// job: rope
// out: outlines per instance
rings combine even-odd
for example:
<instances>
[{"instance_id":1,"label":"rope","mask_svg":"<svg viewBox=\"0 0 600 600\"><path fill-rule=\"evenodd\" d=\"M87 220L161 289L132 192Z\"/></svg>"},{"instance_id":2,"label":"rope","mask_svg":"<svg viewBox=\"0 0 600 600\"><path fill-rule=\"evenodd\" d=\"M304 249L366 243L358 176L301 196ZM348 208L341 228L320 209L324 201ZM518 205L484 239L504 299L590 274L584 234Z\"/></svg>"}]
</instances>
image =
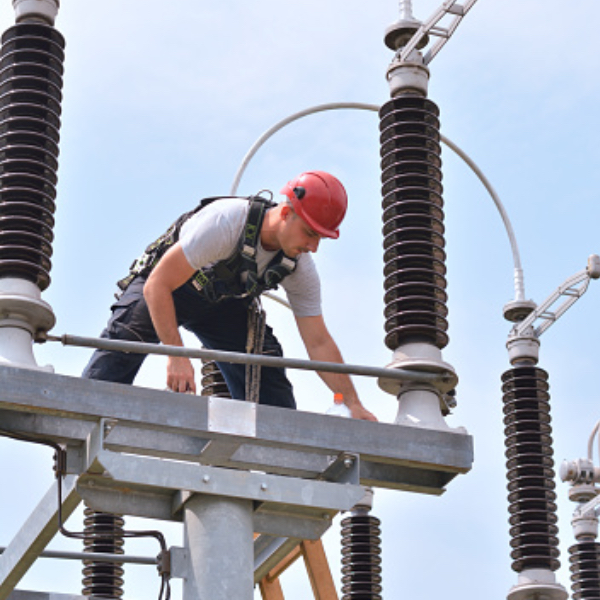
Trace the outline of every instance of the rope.
<instances>
[{"instance_id":1,"label":"rope","mask_svg":"<svg viewBox=\"0 0 600 600\"><path fill-rule=\"evenodd\" d=\"M248 311L248 332L246 350L247 354L262 354L265 333L266 321L266 314L259 299L255 298L249 306ZM260 365L254 364L246 364L245 391L246 401L258 403L260 394L260 383L261 369Z\"/></svg>"}]
</instances>

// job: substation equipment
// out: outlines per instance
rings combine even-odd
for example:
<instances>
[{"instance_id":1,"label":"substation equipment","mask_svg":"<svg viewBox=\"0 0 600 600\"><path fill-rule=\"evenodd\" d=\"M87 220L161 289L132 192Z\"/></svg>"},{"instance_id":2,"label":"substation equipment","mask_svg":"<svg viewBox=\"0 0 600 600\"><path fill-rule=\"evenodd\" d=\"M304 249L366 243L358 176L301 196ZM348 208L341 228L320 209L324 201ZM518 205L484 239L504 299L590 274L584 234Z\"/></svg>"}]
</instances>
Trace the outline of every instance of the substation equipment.
<instances>
[{"instance_id":1,"label":"substation equipment","mask_svg":"<svg viewBox=\"0 0 600 600\"><path fill-rule=\"evenodd\" d=\"M127 346L128 351L183 355L204 359L202 395L197 397L62 376L36 364L32 342L59 338L63 343L122 350L124 342L47 335L56 322L51 308L40 296L50 283L64 49L64 39L54 26L59 0L13 0L17 23L3 34L0 55L0 330L0 419L3 434L55 446L57 480L0 557L0 600L46 600L122 597L123 562L146 562L158 566L162 593L169 595L169 578L183 578L183 600L253 599L253 586L304 540L319 540L339 511L349 511L342 521L342 591L344 600L376 600L382 596L378 519L370 514L373 489L384 488L438 495L457 474L469 471L473 460L472 437L462 428L450 428L444 418L456 404L457 374L442 356L448 336L440 119L439 107L428 97L429 65L476 1L445 1L425 23L414 19L410 0L400 1L400 19L386 30L385 43L395 54L387 72L391 98L379 108L383 222L385 343L392 353L391 363L382 369L136 344ZM547 373L538 367L539 336L585 292L590 280L600 277L600 259L593 255L586 269L568 280L540 306L525 299L520 261L515 260L515 300L505 307L505 316L513 325L507 344L511 368L502 376L507 457L512 568L518 573L518 582L508 593L509 600L565 600L569 594L554 578L559 562ZM398 412L393 424L372 423L274 408L230 399L214 365L216 360L317 370L332 370L378 377L380 387L398 398ZM598 471L589 459L564 465L560 476L572 483L571 498L579 504L573 520L577 542L571 550L574 600L598 597L597 493ZM21 578L58 532L85 540L84 596L16 590ZM184 523L184 547L168 547L160 531L128 532L121 514ZM161 545L158 559L149 561L123 555L124 537L151 536ZM82 501L86 503L86 528L77 534L66 530L63 523ZM448 27L438 25L443 17L451 19ZM438 41L422 52L433 37Z\"/></svg>"},{"instance_id":2,"label":"substation equipment","mask_svg":"<svg viewBox=\"0 0 600 600\"><path fill-rule=\"evenodd\" d=\"M0 414L3 434L54 446L57 480L0 556L0 600L74 599L74 595L16 590L17 583L58 532L85 540L84 598L122 596L122 537L150 535L161 545L157 564L162 581L159 595L169 594L169 578L182 577L184 600L252 600L256 582L303 540L319 539L340 511L353 511L344 521L345 598L380 597L379 568L373 545L364 553L359 540L378 537L377 521L368 514L368 489L385 488L439 495L456 475L470 470L473 458L472 438L462 429L449 429L442 416L445 395L456 387L455 371L440 360L440 351L446 344L444 298L439 296L441 268L439 232L440 191L435 188L436 199L423 197L422 183L439 181L439 175L410 185L393 168L397 147L387 158L383 192L403 201L414 195L412 218L387 218L386 240L388 303L387 345L397 353L392 366L377 369L194 350L187 355L212 359L363 374L368 371L401 400L398 419L391 425L286 410L214 396L191 396L62 376L36 364L31 343L48 339L55 320L52 310L40 297L50 280L64 40L54 26L59 0L14 0L17 23L2 36L0 79L0 163L2 219L0 257L0 375L1 385ZM422 119L436 112L429 102L412 94L406 108L397 94L382 116L386 139L393 146L402 126L394 121L407 115L411 127L423 128ZM120 514L184 522L184 547L168 547L159 531L127 532ZM85 532L67 532L63 523L82 500L87 505ZM406 267L417 274L408 281L409 300L404 304L399 286ZM128 345L127 351L174 353L183 351L167 347L135 349ZM404 230L418 256L404 252ZM419 146L411 165L421 162L424 148ZM434 150L428 169L439 168ZM63 343L78 343L72 336L62 336ZM415 226L427 239L413 238ZM418 416L418 423L406 421L407 414ZM432 289L421 277L436 279ZM402 310L411 315L406 323Z\"/></svg>"}]
</instances>

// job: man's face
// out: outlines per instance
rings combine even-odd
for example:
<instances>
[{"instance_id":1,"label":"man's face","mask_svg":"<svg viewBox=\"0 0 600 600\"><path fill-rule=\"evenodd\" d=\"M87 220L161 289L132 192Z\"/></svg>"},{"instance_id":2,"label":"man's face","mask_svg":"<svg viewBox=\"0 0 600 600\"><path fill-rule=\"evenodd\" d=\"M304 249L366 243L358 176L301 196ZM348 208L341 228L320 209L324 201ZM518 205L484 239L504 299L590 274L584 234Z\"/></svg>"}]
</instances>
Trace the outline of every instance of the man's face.
<instances>
[{"instance_id":1,"label":"man's face","mask_svg":"<svg viewBox=\"0 0 600 600\"><path fill-rule=\"evenodd\" d=\"M282 229L281 242L282 249L287 256L294 258L305 252L316 252L322 237L320 234L315 231L305 222L290 208L286 206L287 210L285 213L284 220Z\"/></svg>"}]
</instances>

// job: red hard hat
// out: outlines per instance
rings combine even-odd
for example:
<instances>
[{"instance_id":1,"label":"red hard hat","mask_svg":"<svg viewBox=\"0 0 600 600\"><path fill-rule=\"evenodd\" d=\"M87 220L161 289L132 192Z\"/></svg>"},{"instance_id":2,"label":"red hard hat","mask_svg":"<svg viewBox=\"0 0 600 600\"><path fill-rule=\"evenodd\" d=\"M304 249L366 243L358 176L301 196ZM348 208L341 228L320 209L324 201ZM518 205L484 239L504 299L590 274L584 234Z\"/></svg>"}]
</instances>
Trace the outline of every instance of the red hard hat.
<instances>
[{"instance_id":1,"label":"red hard hat","mask_svg":"<svg viewBox=\"0 0 600 600\"><path fill-rule=\"evenodd\" d=\"M322 236L335 239L339 237L339 226L343 219L347 208L347 195L345 189L339 180L330 174L322 171L309 171L301 174L287 183L280 192L286 195L291 202L295 212L301 218L313 229Z\"/></svg>"}]
</instances>

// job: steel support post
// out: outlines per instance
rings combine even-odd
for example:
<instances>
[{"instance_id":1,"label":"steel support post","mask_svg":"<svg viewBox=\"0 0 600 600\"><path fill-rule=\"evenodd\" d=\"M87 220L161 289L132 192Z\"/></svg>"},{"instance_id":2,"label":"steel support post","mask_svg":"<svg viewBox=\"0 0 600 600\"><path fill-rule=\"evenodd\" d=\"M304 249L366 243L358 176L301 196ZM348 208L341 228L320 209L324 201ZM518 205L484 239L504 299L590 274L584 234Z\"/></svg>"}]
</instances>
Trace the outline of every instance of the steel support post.
<instances>
[{"instance_id":1,"label":"steel support post","mask_svg":"<svg viewBox=\"0 0 600 600\"><path fill-rule=\"evenodd\" d=\"M196 494L187 501L184 510L184 540L187 557L187 571L183 586L183 600L252 600L254 596L253 583L254 562L253 551L253 510L252 501L248 500Z\"/></svg>"}]
</instances>

